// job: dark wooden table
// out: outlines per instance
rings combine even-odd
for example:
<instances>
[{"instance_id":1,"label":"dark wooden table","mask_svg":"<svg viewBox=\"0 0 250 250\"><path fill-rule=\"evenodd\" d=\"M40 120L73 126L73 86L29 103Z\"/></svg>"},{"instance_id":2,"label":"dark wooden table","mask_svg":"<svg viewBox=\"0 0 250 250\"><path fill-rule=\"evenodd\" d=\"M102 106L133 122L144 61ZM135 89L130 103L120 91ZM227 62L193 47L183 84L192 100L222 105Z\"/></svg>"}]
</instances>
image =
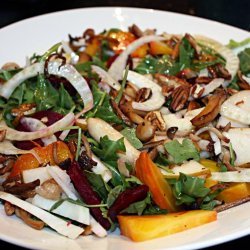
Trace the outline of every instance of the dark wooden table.
<instances>
[{"instance_id":1,"label":"dark wooden table","mask_svg":"<svg viewBox=\"0 0 250 250\"><path fill-rule=\"evenodd\" d=\"M250 30L250 19L249 14L250 4L249 0L211 0L207 1L203 0L136 0L77 0L64 1L60 0L9 0L7 1L2 1L0 11L0 27L4 26L19 20L29 17L45 13L68 9L84 7L105 6L123 6L138 7L158 9L183 13L206 18L218 21L232 25L246 30ZM231 249L233 250L240 249L246 249L250 242L250 236L246 236L246 237L205 249L208 250ZM25 249L2 241L0 241L0 249L24 250Z\"/></svg>"}]
</instances>

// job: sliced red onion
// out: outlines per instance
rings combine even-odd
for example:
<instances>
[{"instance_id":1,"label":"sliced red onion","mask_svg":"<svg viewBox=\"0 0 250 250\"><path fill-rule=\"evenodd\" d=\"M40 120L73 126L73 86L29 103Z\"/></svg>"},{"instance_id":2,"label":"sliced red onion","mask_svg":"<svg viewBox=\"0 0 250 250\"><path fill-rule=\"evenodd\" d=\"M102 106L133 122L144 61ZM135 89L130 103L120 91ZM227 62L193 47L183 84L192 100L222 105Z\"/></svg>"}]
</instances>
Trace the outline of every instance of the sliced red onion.
<instances>
[{"instance_id":1,"label":"sliced red onion","mask_svg":"<svg viewBox=\"0 0 250 250\"><path fill-rule=\"evenodd\" d=\"M103 81L113 88L117 90L118 90L122 87L121 86L117 81L113 79L111 75L100 67L95 65L92 65L92 70L97 73L102 80Z\"/></svg>"},{"instance_id":2,"label":"sliced red onion","mask_svg":"<svg viewBox=\"0 0 250 250\"><path fill-rule=\"evenodd\" d=\"M44 63L35 63L25 68L21 71L16 74L9 80L7 82L0 86L0 96L2 96L8 99L16 88L24 81L30 78L34 77L39 74L42 74L44 71Z\"/></svg>"},{"instance_id":3,"label":"sliced red onion","mask_svg":"<svg viewBox=\"0 0 250 250\"><path fill-rule=\"evenodd\" d=\"M132 52L144 44L154 41L159 41L166 40L166 38L158 36L152 35L148 36L144 36L136 40L130 44L128 46L116 59L112 64L108 71L109 74L117 81L122 79L123 74L123 70L125 69L128 57Z\"/></svg>"},{"instance_id":4,"label":"sliced red onion","mask_svg":"<svg viewBox=\"0 0 250 250\"><path fill-rule=\"evenodd\" d=\"M31 132L26 132L18 131L14 129L10 128L6 126L1 126L0 124L0 130L5 129L6 131L6 137L5 137L7 140L14 141L34 140L35 139L42 138L53 135L53 134L62 129L70 125L75 119L74 115L72 112L63 117L63 118L52 125L50 126L37 131Z\"/></svg>"},{"instance_id":5,"label":"sliced red onion","mask_svg":"<svg viewBox=\"0 0 250 250\"><path fill-rule=\"evenodd\" d=\"M44 123L37 119L29 117L23 117L20 121L22 125L23 125L28 128L31 132L41 130L47 128L47 127ZM47 137L41 138L41 139L44 144L44 146L46 146L52 143L57 141L57 139L55 135L52 135Z\"/></svg>"},{"instance_id":6,"label":"sliced red onion","mask_svg":"<svg viewBox=\"0 0 250 250\"><path fill-rule=\"evenodd\" d=\"M152 94L150 98L144 102L132 102L132 107L135 109L145 111L152 111L157 110L161 108L165 101L165 97L162 95L161 88L160 86L151 80L135 72L131 71L129 71L127 76L127 80L132 82L134 84L139 88L150 88L152 92Z\"/></svg>"},{"instance_id":7,"label":"sliced red onion","mask_svg":"<svg viewBox=\"0 0 250 250\"><path fill-rule=\"evenodd\" d=\"M224 81L224 79L222 78L216 78L214 79L208 84L204 86L204 91L202 95L202 97L203 97L211 93L216 89L222 85L223 85Z\"/></svg>"}]
</instances>

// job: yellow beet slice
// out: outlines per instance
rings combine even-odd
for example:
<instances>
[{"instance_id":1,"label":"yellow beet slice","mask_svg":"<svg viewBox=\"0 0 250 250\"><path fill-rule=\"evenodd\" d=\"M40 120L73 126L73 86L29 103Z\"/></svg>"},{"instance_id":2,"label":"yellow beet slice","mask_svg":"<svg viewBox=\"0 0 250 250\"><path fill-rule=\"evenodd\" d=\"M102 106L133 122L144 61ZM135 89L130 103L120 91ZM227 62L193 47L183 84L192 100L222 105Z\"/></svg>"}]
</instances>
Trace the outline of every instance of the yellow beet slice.
<instances>
[{"instance_id":1,"label":"yellow beet slice","mask_svg":"<svg viewBox=\"0 0 250 250\"><path fill-rule=\"evenodd\" d=\"M224 203L228 203L236 201L244 198L250 195L250 183L239 183L235 184L231 184L233 185L229 187L222 191L216 198L217 199L226 202Z\"/></svg>"},{"instance_id":2,"label":"yellow beet slice","mask_svg":"<svg viewBox=\"0 0 250 250\"><path fill-rule=\"evenodd\" d=\"M165 236L179 232L202 225L217 220L217 215L216 211L198 210L193 210L182 212L172 213L165 215L138 216L128 216L122 215L118 216L118 220L120 225L121 234L128 237L132 240L137 242L144 241L156 238Z\"/></svg>"}]
</instances>

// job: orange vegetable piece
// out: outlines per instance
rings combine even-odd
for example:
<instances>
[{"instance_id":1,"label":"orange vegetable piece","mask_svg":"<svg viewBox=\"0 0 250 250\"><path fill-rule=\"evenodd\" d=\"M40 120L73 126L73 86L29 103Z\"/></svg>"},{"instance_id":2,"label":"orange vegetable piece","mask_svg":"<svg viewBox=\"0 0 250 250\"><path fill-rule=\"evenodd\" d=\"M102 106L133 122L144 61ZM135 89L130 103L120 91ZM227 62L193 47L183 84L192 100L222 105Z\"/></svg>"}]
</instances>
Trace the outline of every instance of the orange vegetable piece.
<instances>
[{"instance_id":1,"label":"orange vegetable piece","mask_svg":"<svg viewBox=\"0 0 250 250\"><path fill-rule=\"evenodd\" d=\"M154 202L162 209L166 209L170 212L173 212L178 210L176 205L175 204L175 199L172 192L171 188L167 181L165 180L163 175L160 171L158 167L153 163L149 156L146 152L142 152L136 162L136 168L135 166L136 175L142 182L148 186L153 198Z\"/></svg>"},{"instance_id":2,"label":"orange vegetable piece","mask_svg":"<svg viewBox=\"0 0 250 250\"><path fill-rule=\"evenodd\" d=\"M226 202L224 203L228 203L236 201L244 198L250 195L250 183L236 183L238 184L233 184L229 187L223 190L216 198L217 199Z\"/></svg>"},{"instance_id":3,"label":"orange vegetable piece","mask_svg":"<svg viewBox=\"0 0 250 250\"><path fill-rule=\"evenodd\" d=\"M121 231L121 234L128 237L132 240L138 242L152 239L165 236L179 232L199 226L216 220L217 219L217 215L216 211L198 210L191 211L172 213L165 215L136 216L119 215L118 219Z\"/></svg>"},{"instance_id":4,"label":"orange vegetable piece","mask_svg":"<svg viewBox=\"0 0 250 250\"><path fill-rule=\"evenodd\" d=\"M149 48L148 44L145 44L141 46L133 52L132 51L131 57L134 58L144 58L146 56L149 49Z\"/></svg>"},{"instance_id":5,"label":"orange vegetable piece","mask_svg":"<svg viewBox=\"0 0 250 250\"><path fill-rule=\"evenodd\" d=\"M94 56L96 54L100 47L100 42L98 38L96 37L91 40L91 43L88 44L85 50L85 53L90 56Z\"/></svg>"},{"instance_id":6,"label":"orange vegetable piece","mask_svg":"<svg viewBox=\"0 0 250 250\"><path fill-rule=\"evenodd\" d=\"M171 55L173 50L165 43L160 41L152 41L154 42L150 42L150 53L153 55Z\"/></svg>"},{"instance_id":7,"label":"orange vegetable piece","mask_svg":"<svg viewBox=\"0 0 250 250\"><path fill-rule=\"evenodd\" d=\"M57 158L59 162L62 162L69 158L70 158L72 161L73 157L68 147L65 143L61 141L58 141L49 145L45 147L37 147L33 149L39 157L42 163L43 164L47 164L56 165L56 163L53 156L53 147L57 146ZM36 168L40 166L40 164L33 154L28 153L20 156L18 158L14 165L9 177L14 177L20 175L23 170L32 169Z\"/></svg>"},{"instance_id":8,"label":"orange vegetable piece","mask_svg":"<svg viewBox=\"0 0 250 250\"><path fill-rule=\"evenodd\" d=\"M132 33L128 32L119 31L117 32L113 31L115 32L109 32L108 37L111 38L110 43L109 43L111 48L115 51L116 54L120 54L123 50L125 50L127 46L135 40L136 40L136 38Z\"/></svg>"}]
</instances>

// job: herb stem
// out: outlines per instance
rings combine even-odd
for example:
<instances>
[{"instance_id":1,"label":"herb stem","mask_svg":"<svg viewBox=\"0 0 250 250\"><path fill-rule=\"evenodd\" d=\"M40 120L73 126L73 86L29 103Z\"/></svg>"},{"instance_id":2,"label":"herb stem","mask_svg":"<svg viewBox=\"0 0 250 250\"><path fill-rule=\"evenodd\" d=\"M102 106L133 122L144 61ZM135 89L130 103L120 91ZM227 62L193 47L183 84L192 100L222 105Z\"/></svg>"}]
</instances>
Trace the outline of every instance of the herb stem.
<instances>
[{"instance_id":1,"label":"herb stem","mask_svg":"<svg viewBox=\"0 0 250 250\"><path fill-rule=\"evenodd\" d=\"M121 87L116 98L115 97L115 101L119 106L119 103L122 97L124 88L125 88L126 83L129 69L129 65L127 65L125 71L121 86Z\"/></svg>"},{"instance_id":2,"label":"herb stem","mask_svg":"<svg viewBox=\"0 0 250 250\"><path fill-rule=\"evenodd\" d=\"M77 149L76 153L75 160L78 161L80 150L81 145L81 141L82 129L80 128L78 128L78 136L77 145Z\"/></svg>"}]
</instances>

